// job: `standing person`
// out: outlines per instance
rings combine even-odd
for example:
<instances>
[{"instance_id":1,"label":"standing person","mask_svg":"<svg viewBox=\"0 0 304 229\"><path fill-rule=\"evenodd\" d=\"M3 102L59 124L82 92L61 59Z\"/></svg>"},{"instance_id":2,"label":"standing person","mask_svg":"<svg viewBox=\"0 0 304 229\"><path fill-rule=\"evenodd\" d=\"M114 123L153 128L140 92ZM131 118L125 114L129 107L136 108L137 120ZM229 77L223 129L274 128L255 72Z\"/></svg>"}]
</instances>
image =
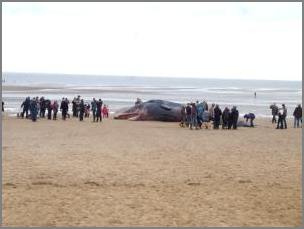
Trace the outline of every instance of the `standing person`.
<instances>
[{"instance_id":1,"label":"standing person","mask_svg":"<svg viewBox=\"0 0 304 229\"><path fill-rule=\"evenodd\" d=\"M191 107L189 103L188 103L186 107L186 126L189 127L190 127L191 119Z\"/></svg>"},{"instance_id":2,"label":"standing person","mask_svg":"<svg viewBox=\"0 0 304 229\"><path fill-rule=\"evenodd\" d=\"M52 107L53 111L53 120L56 120L57 118L58 106L59 108L58 102L55 100L53 103Z\"/></svg>"},{"instance_id":3,"label":"standing person","mask_svg":"<svg viewBox=\"0 0 304 229\"><path fill-rule=\"evenodd\" d=\"M94 97L93 100L91 103L91 107L93 118L93 122L95 122L97 109L97 103Z\"/></svg>"},{"instance_id":4,"label":"standing person","mask_svg":"<svg viewBox=\"0 0 304 229\"><path fill-rule=\"evenodd\" d=\"M39 116L42 118L46 117L45 116L46 106L44 97L42 96L40 99L40 112Z\"/></svg>"},{"instance_id":5,"label":"standing person","mask_svg":"<svg viewBox=\"0 0 304 229\"><path fill-rule=\"evenodd\" d=\"M208 103L204 100L202 103L204 110L204 111L208 111Z\"/></svg>"},{"instance_id":6,"label":"standing person","mask_svg":"<svg viewBox=\"0 0 304 229\"><path fill-rule=\"evenodd\" d=\"M298 104L298 105L295 109L293 113L294 119L294 128L297 128L295 127L299 128L300 126L299 122L300 124L300 120L302 125L302 109L301 104Z\"/></svg>"},{"instance_id":7,"label":"standing person","mask_svg":"<svg viewBox=\"0 0 304 229\"><path fill-rule=\"evenodd\" d=\"M68 108L68 104L66 100L64 98L61 102L60 109L62 113L62 119L65 120L66 120Z\"/></svg>"},{"instance_id":8,"label":"standing person","mask_svg":"<svg viewBox=\"0 0 304 229\"><path fill-rule=\"evenodd\" d=\"M4 102L2 100L2 112L4 112Z\"/></svg>"},{"instance_id":9,"label":"standing person","mask_svg":"<svg viewBox=\"0 0 304 229\"><path fill-rule=\"evenodd\" d=\"M103 116L101 117L105 118L108 118L109 112L108 106L105 104L104 105L102 111Z\"/></svg>"},{"instance_id":10,"label":"standing person","mask_svg":"<svg viewBox=\"0 0 304 229\"><path fill-rule=\"evenodd\" d=\"M87 104L85 106L85 117L88 118L89 118L90 112L90 106L91 105Z\"/></svg>"},{"instance_id":11,"label":"standing person","mask_svg":"<svg viewBox=\"0 0 304 229\"><path fill-rule=\"evenodd\" d=\"M73 117L77 117L77 107L76 102L76 98L75 96L72 102L72 109Z\"/></svg>"},{"instance_id":12,"label":"standing person","mask_svg":"<svg viewBox=\"0 0 304 229\"><path fill-rule=\"evenodd\" d=\"M101 123L102 121L102 119L101 114L103 101L100 99L98 99L100 100L96 102L96 119L97 123L99 119Z\"/></svg>"},{"instance_id":13,"label":"standing person","mask_svg":"<svg viewBox=\"0 0 304 229\"><path fill-rule=\"evenodd\" d=\"M52 109L51 102L48 98L46 101L46 107L48 112L47 116L49 121L50 120L51 120L52 113Z\"/></svg>"},{"instance_id":14,"label":"standing person","mask_svg":"<svg viewBox=\"0 0 304 229\"><path fill-rule=\"evenodd\" d=\"M38 110L37 109L37 102L35 98L33 98L30 102L30 106L31 118L34 123L37 119Z\"/></svg>"},{"instance_id":15,"label":"standing person","mask_svg":"<svg viewBox=\"0 0 304 229\"><path fill-rule=\"evenodd\" d=\"M203 103L199 103L199 101L196 102L197 112L197 122L199 127L202 128L203 119L203 115L204 109Z\"/></svg>"},{"instance_id":16,"label":"standing person","mask_svg":"<svg viewBox=\"0 0 304 229\"><path fill-rule=\"evenodd\" d=\"M28 118L28 112L30 108L30 97L27 97L23 103L21 105L21 109L23 106L23 110L21 114L21 117L24 118L24 113L26 114L26 118Z\"/></svg>"},{"instance_id":17,"label":"standing person","mask_svg":"<svg viewBox=\"0 0 304 229\"><path fill-rule=\"evenodd\" d=\"M282 116L283 128L287 129L287 124L286 120L287 116L287 109L285 105L286 104L282 104L283 115Z\"/></svg>"},{"instance_id":18,"label":"standing person","mask_svg":"<svg viewBox=\"0 0 304 229\"><path fill-rule=\"evenodd\" d=\"M212 104L212 105L209 110L209 113L210 121L213 121L214 119L214 110L215 104Z\"/></svg>"},{"instance_id":19,"label":"standing person","mask_svg":"<svg viewBox=\"0 0 304 229\"><path fill-rule=\"evenodd\" d=\"M224 129L228 128L228 124L229 120L230 111L228 107L225 107L225 108L222 114L222 129Z\"/></svg>"},{"instance_id":20,"label":"standing person","mask_svg":"<svg viewBox=\"0 0 304 229\"><path fill-rule=\"evenodd\" d=\"M66 108L66 115L69 119L70 118L69 109L69 103L70 103L68 99L69 98L65 98L66 106L67 110Z\"/></svg>"},{"instance_id":21,"label":"standing person","mask_svg":"<svg viewBox=\"0 0 304 229\"><path fill-rule=\"evenodd\" d=\"M277 103L273 103L270 107L270 110L271 108L273 118L272 119L272 123L276 123L277 122L276 117L278 114L279 109L278 108L276 104Z\"/></svg>"},{"instance_id":22,"label":"standing person","mask_svg":"<svg viewBox=\"0 0 304 229\"><path fill-rule=\"evenodd\" d=\"M186 123L186 106L182 105L181 110L181 119L180 126L183 127L184 127L184 126Z\"/></svg>"},{"instance_id":23,"label":"standing person","mask_svg":"<svg viewBox=\"0 0 304 229\"><path fill-rule=\"evenodd\" d=\"M231 122L233 129L237 129L237 124L239 116L239 113L236 107L237 106L233 106L233 108L231 110Z\"/></svg>"},{"instance_id":24,"label":"standing person","mask_svg":"<svg viewBox=\"0 0 304 229\"><path fill-rule=\"evenodd\" d=\"M257 95L255 91L254 94L255 99Z\"/></svg>"},{"instance_id":25,"label":"standing person","mask_svg":"<svg viewBox=\"0 0 304 229\"><path fill-rule=\"evenodd\" d=\"M79 104L79 120L82 121L83 121L83 118L85 110L85 105L83 100L82 98Z\"/></svg>"},{"instance_id":26,"label":"standing person","mask_svg":"<svg viewBox=\"0 0 304 229\"><path fill-rule=\"evenodd\" d=\"M76 101L76 117L80 116L79 115L80 109L81 98L80 95L78 95Z\"/></svg>"},{"instance_id":27,"label":"standing person","mask_svg":"<svg viewBox=\"0 0 304 229\"><path fill-rule=\"evenodd\" d=\"M197 128L198 130L197 123L197 109L195 103L191 103L191 120L190 129L193 129L194 126L196 130Z\"/></svg>"},{"instance_id":28,"label":"standing person","mask_svg":"<svg viewBox=\"0 0 304 229\"><path fill-rule=\"evenodd\" d=\"M214 120L213 125L214 123L214 129L219 129L221 114L222 116L222 112L218 105L216 104L214 108Z\"/></svg>"}]
</instances>

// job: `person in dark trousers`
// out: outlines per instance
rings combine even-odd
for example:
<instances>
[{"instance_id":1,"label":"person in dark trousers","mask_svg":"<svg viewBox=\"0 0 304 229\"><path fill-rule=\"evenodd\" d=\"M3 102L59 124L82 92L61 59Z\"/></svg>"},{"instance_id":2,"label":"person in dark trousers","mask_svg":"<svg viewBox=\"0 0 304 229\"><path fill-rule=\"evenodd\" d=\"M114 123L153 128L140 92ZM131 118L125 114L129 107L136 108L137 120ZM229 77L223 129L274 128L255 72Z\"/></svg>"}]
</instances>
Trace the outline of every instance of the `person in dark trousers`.
<instances>
[{"instance_id":1,"label":"person in dark trousers","mask_svg":"<svg viewBox=\"0 0 304 229\"><path fill-rule=\"evenodd\" d=\"M282 103L282 108L279 109L278 115L279 117L276 129L287 129L286 117L287 115L287 110L284 103L283 105Z\"/></svg>"},{"instance_id":2,"label":"person in dark trousers","mask_svg":"<svg viewBox=\"0 0 304 229\"><path fill-rule=\"evenodd\" d=\"M302 108L300 103L295 109L293 113L294 119L294 128L297 128L295 127L299 128L300 126L300 120L302 125Z\"/></svg>"},{"instance_id":3,"label":"person in dark trousers","mask_svg":"<svg viewBox=\"0 0 304 229\"><path fill-rule=\"evenodd\" d=\"M93 100L91 103L91 107L93 118L93 122L95 122L96 117L97 103L94 97Z\"/></svg>"},{"instance_id":4,"label":"person in dark trousers","mask_svg":"<svg viewBox=\"0 0 304 229\"><path fill-rule=\"evenodd\" d=\"M214 113L214 119L213 123L214 129L219 129L220 121L222 113L222 112L218 105L216 104L214 108L213 115Z\"/></svg>"},{"instance_id":5,"label":"person in dark trousers","mask_svg":"<svg viewBox=\"0 0 304 229\"><path fill-rule=\"evenodd\" d=\"M80 116L79 115L80 109L81 98L79 94L76 99L76 117Z\"/></svg>"},{"instance_id":6,"label":"person in dark trousers","mask_svg":"<svg viewBox=\"0 0 304 229\"><path fill-rule=\"evenodd\" d=\"M189 127L191 122L191 107L189 103L188 103L186 107L186 126Z\"/></svg>"},{"instance_id":7,"label":"person in dark trousers","mask_svg":"<svg viewBox=\"0 0 304 229\"><path fill-rule=\"evenodd\" d=\"M197 130L198 129L197 116L197 108L195 103L191 103L191 121L190 128L192 131L193 127Z\"/></svg>"},{"instance_id":8,"label":"person in dark trousers","mask_svg":"<svg viewBox=\"0 0 304 229\"><path fill-rule=\"evenodd\" d=\"M100 99L96 102L96 122L98 122L98 119L101 123L102 121L102 116L101 114L103 101Z\"/></svg>"},{"instance_id":9,"label":"person in dark trousers","mask_svg":"<svg viewBox=\"0 0 304 229\"><path fill-rule=\"evenodd\" d=\"M248 124L248 120L250 120L250 127L254 127L253 120L255 119L255 115L252 113L247 113L249 114L245 114L244 117L246 119L246 123L248 126L247 122Z\"/></svg>"},{"instance_id":10,"label":"person in dark trousers","mask_svg":"<svg viewBox=\"0 0 304 229\"><path fill-rule=\"evenodd\" d=\"M37 119L38 112L37 105L37 101L34 99L33 98L30 102L30 106L31 118L34 123Z\"/></svg>"},{"instance_id":11,"label":"person in dark trousers","mask_svg":"<svg viewBox=\"0 0 304 229\"><path fill-rule=\"evenodd\" d=\"M72 102L72 109L73 117L77 117L77 110L76 99L75 96Z\"/></svg>"},{"instance_id":12,"label":"person in dark trousers","mask_svg":"<svg viewBox=\"0 0 304 229\"><path fill-rule=\"evenodd\" d=\"M83 99L81 99L79 106L79 120L82 121L83 121L83 119L85 111L85 105Z\"/></svg>"},{"instance_id":13,"label":"person in dark trousers","mask_svg":"<svg viewBox=\"0 0 304 229\"><path fill-rule=\"evenodd\" d=\"M228 124L229 120L230 111L228 107L225 107L225 108L222 114L222 129L224 129L228 128Z\"/></svg>"},{"instance_id":14,"label":"person in dark trousers","mask_svg":"<svg viewBox=\"0 0 304 229\"><path fill-rule=\"evenodd\" d=\"M277 122L276 117L278 114L278 110L279 110L276 104L275 103L271 105L270 108L271 109L273 118L272 119L272 123L276 123Z\"/></svg>"},{"instance_id":15,"label":"person in dark trousers","mask_svg":"<svg viewBox=\"0 0 304 229\"><path fill-rule=\"evenodd\" d=\"M64 99L63 99L60 106L60 109L62 113L62 119L65 120L66 120L68 109L68 104L66 100Z\"/></svg>"},{"instance_id":16,"label":"person in dark trousers","mask_svg":"<svg viewBox=\"0 0 304 229\"><path fill-rule=\"evenodd\" d=\"M46 102L46 107L48 112L47 116L49 121L50 119L51 121L52 111L52 106L51 101L47 99Z\"/></svg>"},{"instance_id":17,"label":"person in dark trousers","mask_svg":"<svg viewBox=\"0 0 304 229\"><path fill-rule=\"evenodd\" d=\"M2 100L2 112L4 112L4 102Z\"/></svg>"},{"instance_id":18,"label":"person in dark trousers","mask_svg":"<svg viewBox=\"0 0 304 229\"><path fill-rule=\"evenodd\" d=\"M236 106L232 106L234 107L231 110L230 116L229 118L228 129L232 129L230 128L233 127L233 129L237 129L237 125L239 114L238 110L237 110Z\"/></svg>"},{"instance_id":19,"label":"person in dark trousers","mask_svg":"<svg viewBox=\"0 0 304 229\"><path fill-rule=\"evenodd\" d=\"M23 107L23 110L21 114L21 117L24 118L24 113L26 114L26 118L28 118L28 112L30 108L30 104L31 100L30 102L30 97L27 97L23 103L22 103L21 107Z\"/></svg>"},{"instance_id":20,"label":"person in dark trousers","mask_svg":"<svg viewBox=\"0 0 304 229\"><path fill-rule=\"evenodd\" d=\"M183 105L181 109L181 120L180 125L181 127L185 127L186 121L186 107Z\"/></svg>"},{"instance_id":21,"label":"person in dark trousers","mask_svg":"<svg viewBox=\"0 0 304 229\"><path fill-rule=\"evenodd\" d=\"M42 96L40 99L40 111L39 115L42 119L43 118L45 117L46 105L44 97Z\"/></svg>"},{"instance_id":22,"label":"person in dark trousers","mask_svg":"<svg viewBox=\"0 0 304 229\"><path fill-rule=\"evenodd\" d=\"M56 100L55 100L52 106L53 112L53 120L57 120L58 106L59 108L59 106Z\"/></svg>"}]
</instances>

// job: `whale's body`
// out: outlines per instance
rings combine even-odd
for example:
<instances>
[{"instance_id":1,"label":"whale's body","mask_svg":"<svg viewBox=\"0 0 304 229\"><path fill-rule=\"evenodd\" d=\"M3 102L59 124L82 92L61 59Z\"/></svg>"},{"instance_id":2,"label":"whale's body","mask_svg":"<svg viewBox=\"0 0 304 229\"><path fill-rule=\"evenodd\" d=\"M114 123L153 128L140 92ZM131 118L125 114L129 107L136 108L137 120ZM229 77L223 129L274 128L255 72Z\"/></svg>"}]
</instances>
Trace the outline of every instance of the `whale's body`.
<instances>
[{"instance_id":1,"label":"whale's body","mask_svg":"<svg viewBox=\"0 0 304 229\"><path fill-rule=\"evenodd\" d=\"M116 112L115 111L114 119L140 120L145 121L145 120L156 121L178 122L181 121L181 114L182 104L172 102L163 100L149 100L149 101L141 103L141 104L133 106L129 108L125 108L121 109Z\"/></svg>"}]
</instances>

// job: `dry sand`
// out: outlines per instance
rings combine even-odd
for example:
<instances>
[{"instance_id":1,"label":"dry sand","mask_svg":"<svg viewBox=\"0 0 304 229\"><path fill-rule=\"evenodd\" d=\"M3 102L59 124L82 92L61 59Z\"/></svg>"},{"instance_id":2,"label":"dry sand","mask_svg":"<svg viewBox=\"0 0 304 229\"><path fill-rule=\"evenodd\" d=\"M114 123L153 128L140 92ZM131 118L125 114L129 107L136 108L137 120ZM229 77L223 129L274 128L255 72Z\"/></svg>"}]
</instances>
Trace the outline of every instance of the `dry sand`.
<instances>
[{"instance_id":1,"label":"dry sand","mask_svg":"<svg viewBox=\"0 0 304 229\"><path fill-rule=\"evenodd\" d=\"M15 118L3 117L2 121L3 145L3 226L299 226L301 222L301 129L275 130L269 120L258 120L256 128L241 128L237 130L192 130L178 127L177 123L149 122L135 122L109 119L101 123L93 123L87 119L82 123L75 119L54 121L40 120L36 123Z\"/></svg>"}]
</instances>

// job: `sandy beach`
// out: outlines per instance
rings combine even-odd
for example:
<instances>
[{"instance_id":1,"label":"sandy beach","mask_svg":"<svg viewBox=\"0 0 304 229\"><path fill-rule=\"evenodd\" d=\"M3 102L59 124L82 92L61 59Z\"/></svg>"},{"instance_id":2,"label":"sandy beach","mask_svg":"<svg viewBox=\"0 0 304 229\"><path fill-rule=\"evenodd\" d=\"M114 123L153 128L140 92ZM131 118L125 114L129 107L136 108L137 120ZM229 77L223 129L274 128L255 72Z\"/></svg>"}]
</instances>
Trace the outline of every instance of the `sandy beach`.
<instances>
[{"instance_id":1,"label":"sandy beach","mask_svg":"<svg viewBox=\"0 0 304 229\"><path fill-rule=\"evenodd\" d=\"M300 226L302 213L301 200L301 129L276 130L269 119L257 119L257 128L240 128L236 130L191 130L179 127L177 123L151 122L137 122L108 119L101 123L94 123L88 119L81 123L77 119L59 120L55 121L43 120L34 123L29 120L22 120L4 115L2 119L3 195L3 222L2 226L199 226Z\"/></svg>"}]
</instances>

